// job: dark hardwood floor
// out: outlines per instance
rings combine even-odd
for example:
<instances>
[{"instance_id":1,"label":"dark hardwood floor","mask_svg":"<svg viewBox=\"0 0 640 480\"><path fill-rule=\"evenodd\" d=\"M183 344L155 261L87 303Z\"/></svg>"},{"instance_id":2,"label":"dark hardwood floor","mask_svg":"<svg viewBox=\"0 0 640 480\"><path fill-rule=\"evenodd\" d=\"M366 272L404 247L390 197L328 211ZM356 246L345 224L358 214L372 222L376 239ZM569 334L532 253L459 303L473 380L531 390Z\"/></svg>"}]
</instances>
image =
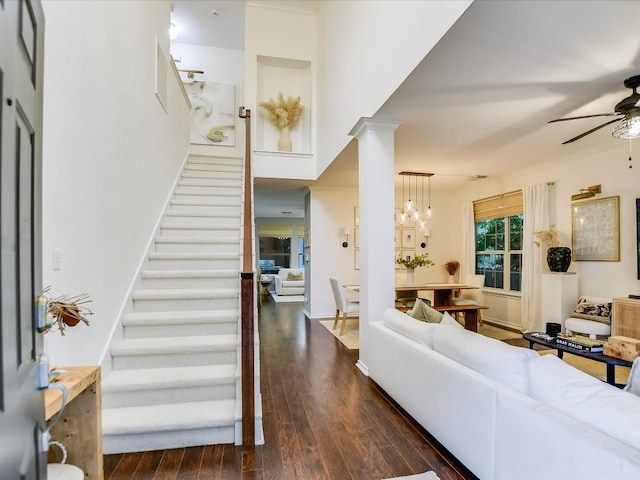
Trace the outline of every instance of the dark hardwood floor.
<instances>
[{"instance_id":1,"label":"dark hardwood floor","mask_svg":"<svg viewBox=\"0 0 640 480\"><path fill-rule=\"evenodd\" d=\"M375 384L356 368L357 352L348 350L319 323L304 316L301 304L264 301L260 318L261 383L265 445L256 448L255 454L232 445L217 445L127 454L105 455L105 480L144 479L164 480L175 479L296 479L375 480L433 470L442 480L474 478L470 473L436 443L422 429L391 403Z\"/></svg>"}]
</instances>

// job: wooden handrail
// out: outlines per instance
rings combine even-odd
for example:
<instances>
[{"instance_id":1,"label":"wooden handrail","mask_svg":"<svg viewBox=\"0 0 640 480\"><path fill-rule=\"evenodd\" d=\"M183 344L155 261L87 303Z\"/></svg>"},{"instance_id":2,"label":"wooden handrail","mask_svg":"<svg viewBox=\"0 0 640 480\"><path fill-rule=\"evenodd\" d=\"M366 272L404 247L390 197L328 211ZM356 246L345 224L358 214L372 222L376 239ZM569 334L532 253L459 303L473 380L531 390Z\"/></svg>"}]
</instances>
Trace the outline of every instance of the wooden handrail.
<instances>
[{"instance_id":1,"label":"wooden handrail","mask_svg":"<svg viewBox=\"0 0 640 480\"><path fill-rule=\"evenodd\" d=\"M255 286L252 257L253 231L253 224L251 211L252 201L251 156L251 112L240 106L239 117L245 119L246 132L245 149L244 180L243 238L243 263L241 275L241 351L242 373L242 440L243 448L255 448L255 413L254 336L254 308Z\"/></svg>"}]
</instances>

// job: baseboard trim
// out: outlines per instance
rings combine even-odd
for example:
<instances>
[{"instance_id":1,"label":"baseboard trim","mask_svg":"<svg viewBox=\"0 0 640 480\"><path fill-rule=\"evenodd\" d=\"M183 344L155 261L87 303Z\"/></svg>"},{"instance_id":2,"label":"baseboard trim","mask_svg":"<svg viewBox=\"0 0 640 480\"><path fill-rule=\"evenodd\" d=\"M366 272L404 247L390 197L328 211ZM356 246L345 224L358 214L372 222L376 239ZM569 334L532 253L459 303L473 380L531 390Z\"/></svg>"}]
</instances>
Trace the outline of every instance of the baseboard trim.
<instances>
[{"instance_id":1,"label":"baseboard trim","mask_svg":"<svg viewBox=\"0 0 640 480\"><path fill-rule=\"evenodd\" d=\"M367 366L359 359L358 360L356 363L356 367L367 377L369 377L369 371Z\"/></svg>"}]
</instances>

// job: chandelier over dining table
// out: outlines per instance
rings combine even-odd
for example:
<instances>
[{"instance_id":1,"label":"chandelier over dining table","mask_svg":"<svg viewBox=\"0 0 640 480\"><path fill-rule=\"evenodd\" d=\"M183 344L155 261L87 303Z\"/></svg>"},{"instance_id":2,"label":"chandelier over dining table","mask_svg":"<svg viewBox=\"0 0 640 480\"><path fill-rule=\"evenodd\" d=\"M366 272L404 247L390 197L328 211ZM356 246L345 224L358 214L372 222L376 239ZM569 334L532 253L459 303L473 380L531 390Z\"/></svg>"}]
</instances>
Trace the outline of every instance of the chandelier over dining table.
<instances>
[{"instance_id":1,"label":"chandelier over dining table","mask_svg":"<svg viewBox=\"0 0 640 480\"><path fill-rule=\"evenodd\" d=\"M402 190L402 196L403 206L399 218L399 223L403 224L414 223L421 231L428 232L428 227L427 222L433 215L433 211L431 207L431 197L430 192L431 177L435 174L424 172L401 171L399 174L402 178L403 183ZM425 204L424 185L424 179L427 178L428 185L427 196L427 201ZM417 186L420 182L420 188ZM408 185L408 196L407 190Z\"/></svg>"}]
</instances>

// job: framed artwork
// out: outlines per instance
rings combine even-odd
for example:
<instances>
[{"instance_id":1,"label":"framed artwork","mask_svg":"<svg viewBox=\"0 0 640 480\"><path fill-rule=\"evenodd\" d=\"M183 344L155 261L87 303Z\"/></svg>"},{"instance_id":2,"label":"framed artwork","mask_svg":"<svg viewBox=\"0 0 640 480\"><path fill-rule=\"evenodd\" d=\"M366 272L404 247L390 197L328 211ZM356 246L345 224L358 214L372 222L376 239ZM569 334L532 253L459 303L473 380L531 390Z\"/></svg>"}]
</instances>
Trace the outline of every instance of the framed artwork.
<instances>
[{"instance_id":1,"label":"framed artwork","mask_svg":"<svg viewBox=\"0 0 640 480\"><path fill-rule=\"evenodd\" d=\"M305 228L304 233L304 248L306 248L310 247L310 239L311 235L310 232L310 228Z\"/></svg>"},{"instance_id":2,"label":"framed artwork","mask_svg":"<svg viewBox=\"0 0 640 480\"><path fill-rule=\"evenodd\" d=\"M354 228L354 236L353 234L354 242L354 246L357 250L359 247L359 228Z\"/></svg>"},{"instance_id":3,"label":"framed artwork","mask_svg":"<svg viewBox=\"0 0 640 480\"><path fill-rule=\"evenodd\" d=\"M401 229L399 228L395 228L394 233L394 239L395 249L400 249L401 233Z\"/></svg>"},{"instance_id":4,"label":"framed artwork","mask_svg":"<svg viewBox=\"0 0 640 480\"><path fill-rule=\"evenodd\" d=\"M400 225L400 220L401 210L399 209L394 209L394 224L396 225Z\"/></svg>"},{"instance_id":5,"label":"framed artwork","mask_svg":"<svg viewBox=\"0 0 640 480\"><path fill-rule=\"evenodd\" d=\"M234 85L228 85L216 83L199 81L192 82L183 82L187 94L192 105L191 116L191 143L196 144L226 146L235 146L235 114Z\"/></svg>"},{"instance_id":6,"label":"framed artwork","mask_svg":"<svg viewBox=\"0 0 640 480\"><path fill-rule=\"evenodd\" d=\"M359 261L359 251L358 249L354 249L354 269L356 270L360 270Z\"/></svg>"},{"instance_id":7,"label":"framed artwork","mask_svg":"<svg viewBox=\"0 0 640 480\"><path fill-rule=\"evenodd\" d=\"M619 196L613 196L604 198L584 200L572 202L572 244L573 260L578 261L620 261Z\"/></svg>"},{"instance_id":8,"label":"framed artwork","mask_svg":"<svg viewBox=\"0 0 640 480\"><path fill-rule=\"evenodd\" d=\"M414 228L409 229L402 229L401 244L401 249L415 249L416 245L416 232Z\"/></svg>"},{"instance_id":9,"label":"framed artwork","mask_svg":"<svg viewBox=\"0 0 640 480\"><path fill-rule=\"evenodd\" d=\"M359 227L359 208L358 206L354 206L354 227Z\"/></svg>"}]
</instances>

